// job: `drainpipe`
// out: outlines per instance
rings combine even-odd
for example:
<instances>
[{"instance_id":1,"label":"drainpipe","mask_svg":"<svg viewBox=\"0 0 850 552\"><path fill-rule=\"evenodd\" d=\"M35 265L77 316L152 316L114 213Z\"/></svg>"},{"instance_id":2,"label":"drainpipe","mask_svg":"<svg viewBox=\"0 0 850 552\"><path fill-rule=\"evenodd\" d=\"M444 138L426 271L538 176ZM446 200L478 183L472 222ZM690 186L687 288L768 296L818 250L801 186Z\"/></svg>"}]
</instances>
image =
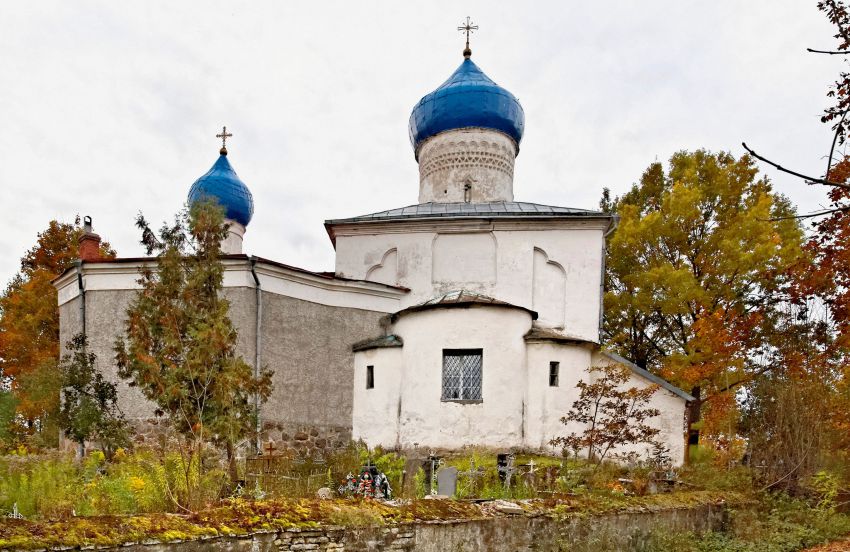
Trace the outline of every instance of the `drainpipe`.
<instances>
[{"instance_id":1,"label":"drainpipe","mask_svg":"<svg viewBox=\"0 0 850 552\"><path fill-rule=\"evenodd\" d=\"M80 310L81 332L86 335L86 312L85 289L83 284L82 267L82 260L77 259L75 262L80 301Z\"/></svg>"},{"instance_id":2,"label":"drainpipe","mask_svg":"<svg viewBox=\"0 0 850 552\"><path fill-rule=\"evenodd\" d=\"M255 350L254 373L255 380L260 377L262 334L262 293L261 284L255 269L257 260L256 256L250 256L250 263L251 273L255 283L256 322L255 323L256 333ZM260 440L261 429L260 406L259 394L254 396L255 425L254 453L258 456L262 450Z\"/></svg>"},{"instance_id":3,"label":"drainpipe","mask_svg":"<svg viewBox=\"0 0 850 552\"><path fill-rule=\"evenodd\" d=\"M83 283L82 266L83 261L78 258L75 262L80 302L79 313L80 311L81 331L82 335L87 335L86 322L86 301L85 288ZM80 460L84 459L85 451L85 447L84 443L79 443L77 453Z\"/></svg>"},{"instance_id":4,"label":"drainpipe","mask_svg":"<svg viewBox=\"0 0 850 552\"><path fill-rule=\"evenodd\" d=\"M600 280L599 303L599 318L598 322L599 326L599 341L602 342L602 338L604 322L604 302L605 280L606 267L607 249L607 239L616 229L619 223L620 217L616 214L614 214L604 235L603 234L602 255L602 267Z\"/></svg>"}]
</instances>

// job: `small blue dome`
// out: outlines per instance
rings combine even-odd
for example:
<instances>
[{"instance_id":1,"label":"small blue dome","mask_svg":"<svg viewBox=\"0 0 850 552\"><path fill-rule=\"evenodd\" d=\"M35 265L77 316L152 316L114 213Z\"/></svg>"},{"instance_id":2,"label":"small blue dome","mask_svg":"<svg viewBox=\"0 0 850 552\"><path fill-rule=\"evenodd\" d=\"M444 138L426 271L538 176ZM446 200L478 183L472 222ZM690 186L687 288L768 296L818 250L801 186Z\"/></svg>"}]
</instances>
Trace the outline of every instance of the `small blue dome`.
<instances>
[{"instance_id":1,"label":"small blue dome","mask_svg":"<svg viewBox=\"0 0 850 552\"><path fill-rule=\"evenodd\" d=\"M225 152L219 158L208 172L195 181L191 187L188 196L188 200L190 204L206 199L215 199L225 210L225 217L246 226L250 222L254 209L252 194L235 172L229 162Z\"/></svg>"},{"instance_id":2,"label":"small blue dome","mask_svg":"<svg viewBox=\"0 0 850 552\"><path fill-rule=\"evenodd\" d=\"M418 156L418 147L425 139L447 130L472 127L486 128L500 131L508 135L519 145L524 131L524 112L518 100L509 92L495 83L481 71L479 67L467 57L449 79L434 91L422 98L413 109L409 124L409 133L412 145Z\"/></svg>"}]
</instances>

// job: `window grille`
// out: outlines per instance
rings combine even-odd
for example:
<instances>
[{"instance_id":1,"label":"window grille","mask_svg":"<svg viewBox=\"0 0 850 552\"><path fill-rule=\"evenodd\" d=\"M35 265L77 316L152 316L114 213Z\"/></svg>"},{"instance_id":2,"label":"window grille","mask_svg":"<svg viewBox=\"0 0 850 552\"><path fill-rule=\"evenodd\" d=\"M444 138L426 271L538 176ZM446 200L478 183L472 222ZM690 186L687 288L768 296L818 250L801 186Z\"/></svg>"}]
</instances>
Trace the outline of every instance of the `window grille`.
<instances>
[{"instance_id":1,"label":"window grille","mask_svg":"<svg viewBox=\"0 0 850 552\"><path fill-rule=\"evenodd\" d=\"M483 353L482 349L447 349L443 351L442 394L442 400L449 401L482 401L482 379Z\"/></svg>"},{"instance_id":2,"label":"window grille","mask_svg":"<svg viewBox=\"0 0 850 552\"><path fill-rule=\"evenodd\" d=\"M370 365L366 367L366 389L374 389L374 366Z\"/></svg>"},{"instance_id":3,"label":"window grille","mask_svg":"<svg viewBox=\"0 0 850 552\"><path fill-rule=\"evenodd\" d=\"M559 362L553 361L549 363L549 387L559 387Z\"/></svg>"}]
</instances>

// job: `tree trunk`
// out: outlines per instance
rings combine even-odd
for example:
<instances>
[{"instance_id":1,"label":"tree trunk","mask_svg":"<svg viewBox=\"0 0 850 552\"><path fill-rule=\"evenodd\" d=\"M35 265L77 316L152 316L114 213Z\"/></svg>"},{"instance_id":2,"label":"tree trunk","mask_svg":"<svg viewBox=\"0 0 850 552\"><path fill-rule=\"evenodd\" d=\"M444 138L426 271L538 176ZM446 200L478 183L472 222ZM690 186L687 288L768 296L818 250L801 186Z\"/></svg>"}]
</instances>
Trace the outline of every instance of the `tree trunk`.
<instances>
[{"instance_id":1,"label":"tree trunk","mask_svg":"<svg viewBox=\"0 0 850 552\"><path fill-rule=\"evenodd\" d=\"M233 443L229 439L226 443L226 451L228 466L228 471L232 488L236 488L237 484L239 483L239 479L234 448Z\"/></svg>"},{"instance_id":2,"label":"tree trunk","mask_svg":"<svg viewBox=\"0 0 850 552\"><path fill-rule=\"evenodd\" d=\"M687 422L687 440L685 450L685 456L684 461L686 465L690 463L690 447L699 444L700 436L700 431L693 426L700 421L701 413L701 406L703 402L701 395L701 390L699 386L692 387L691 395L696 399L688 405L686 416Z\"/></svg>"}]
</instances>

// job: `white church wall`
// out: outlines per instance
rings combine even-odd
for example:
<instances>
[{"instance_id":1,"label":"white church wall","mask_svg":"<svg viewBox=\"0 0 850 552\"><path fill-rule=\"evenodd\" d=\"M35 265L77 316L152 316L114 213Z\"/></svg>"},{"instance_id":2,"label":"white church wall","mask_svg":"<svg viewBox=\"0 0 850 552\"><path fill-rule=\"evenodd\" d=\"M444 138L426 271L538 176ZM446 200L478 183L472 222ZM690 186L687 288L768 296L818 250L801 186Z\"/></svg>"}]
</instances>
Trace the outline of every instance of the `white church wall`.
<instances>
[{"instance_id":1,"label":"white church wall","mask_svg":"<svg viewBox=\"0 0 850 552\"><path fill-rule=\"evenodd\" d=\"M561 306L546 306L547 302L564 298L563 313L563 327L564 333L592 341L599 341L599 314L601 306L601 271L604 240L602 227L598 225L545 230L506 231L496 233L499 246L499 299L530 308L534 310L535 276L534 271L536 254L540 263L545 256L544 271L537 283L538 307L546 307L541 309L539 324L543 326L557 327L560 319ZM552 272L559 272L558 268L563 269L565 284L563 295Z\"/></svg>"},{"instance_id":2,"label":"white church wall","mask_svg":"<svg viewBox=\"0 0 850 552\"><path fill-rule=\"evenodd\" d=\"M649 425L660 430L657 439L663 443L669 450L672 461L678 466L685 461L685 428L686 400L664 388L658 388L648 406L660 410L660 415L649 420ZM655 384L634 372L624 387L637 387L642 389ZM645 458L652 446L644 444L617 448L618 453L636 452ZM604 366L616 363L611 359L597 351L593 356L592 361L594 366Z\"/></svg>"},{"instance_id":3,"label":"white church wall","mask_svg":"<svg viewBox=\"0 0 850 552\"><path fill-rule=\"evenodd\" d=\"M380 261L369 269L366 274L365 280L382 283L389 285L397 285L398 279L398 257L396 248L391 248L385 252Z\"/></svg>"},{"instance_id":4,"label":"white church wall","mask_svg":"<svg viewBox=\"0 0 850 552\"><path fill-rule=\"evenodd\" d=\"M394 289L368 282L355 282L326 278L313 274L258 261L256 269L263 291L329 306L353 308L391 313L401 309L401 298L407 294L404 290ZM154 261L126 262L86 263L83 269L83 285L87 291L130 290L139 290L139 270L144 266L155 267ZM255 287L248 260L237 259L224 261L223 287L228 288ZM69 271L55 282L58 292L58 304L62 305L80 295L76 272Z\"/></svg>"},{"instance_id":5,"label":"white church wall","mask_svg":"<svg viewBox=\"0 0 850 552\"><path fill-rule=\"evenodd\" d=\"M549 259L548 254L541 249L535 247L533 255L532 302L532 309L538 313L538 321L540 325L563 328L565 324L566 296L566 272L563 266L557 262Z\"/></svg>"},{"instance_id":6,"label":"white church wall","mask_svg":"<svg viewBox=\"0 0 850 552\"><path fill-rule=\"evenodd\" d=\"M426 140L419 148L418 157L420 180L419 202L465 202L513 201L513 186L514 164L517 152L517 146L513 139L501 132L482 128L465 128L445 131Z\"/></svg>"},{"instance_id":7,"label":"white church wall","mask_svg":"<svg viewBox=\"0 0 850 552\"><path fill-rule=\"evenodd\" d=\"M476 232L474 233L439 233L434 236L432 248L432 263L431 276L432 284L441 291L448 291L459 288L485 291L492 288L496 283L497 265L497 242L492 232Z\"/></svg>"},{"instance_id":8,"label":"white church wall","mask_svg":"<svg viewBox=\"0 0 850 552\"><path fill-rule=\"evenodd\" d=\"M421 296L421 290L432 290L432 250L435 233L427 231L418 232L375 234L367 234L352 236L339 236L336 240L336 260L335 271L338 276L354 279L366 279L370 270L381 262L388 251L396 250L397 281L395 285L418 291L417 297ZM413 299L405 299L402 308L420 301Z\"/></svg>"},{"instance_id":9,"label":"white church wall","mask_svg":"<svg viewBox=\"0 0 850 552\"><path fill-rule=\"evenodd\" d=\"M528 392L526 402L526 443L528 447L553 450L549 442L553 438L579 429L569 428L560 422L560 418L566 414L580 394L575 384L586 376L586 370L591 361L591 351L585 346L547 342L539 342L527 344ZM558 386L553 387L549 385L550 362L559 362Z\"/></svg>"},{"instance_id":10,"label":"white church wall","mask_svg":"<svg viewBox=\"0 0 850 552\"><path fill-rule=\"evenodd\" d=\"M398 425L400 408L403 365L403 352L401 347L373 349L354 353L354 375L352 437L355 441L360 439L373 446L380 444L386 447L395 447L399 436ZM368 366L372 366L374 371L374 388L368 389L366 385Z\"/></svg>"},{"instance_id":11,"label":"white church wall","mask_svg":"<svg viewBox=\"0 0 850 552\"><path fill-rule=\"evenodd\" d=\"M598 328L601 303L600 287L605 221L558 221L547 224L520 221L515 223L479 221L475 228L447 221L443 223L430 223L404 231L407 227L400 223L392 231L376 230L375 234L339 235L336 242L336 271L339 276L365 280L369 272L393 248L397 253L397 284L412 290L401 300L402 308L419 303L452 289L470 289L523 307L541 310L540 325L564 328L565 333L592 341L599 341Z\"/></svg>"},{"instance_id":12,"label":"white church wall","mask_svg":"<svg viewBox=\"0 0 850 552\"><path fill-rule=\"evenodd\" d=\"M531 316L526 312L518 309L491 307L460 308L436 309L406 314L395 323L394 331L404 340L399 429L399 444L403 447L413 447L415 442L424 447L455 449L471 443L492 447L511 447L523 441L523 405L526 381L525 356L523 336L531 326ZM442 400L443 349L483 349L482 402L469 404Z\"/></svg>"}]
</instances>

